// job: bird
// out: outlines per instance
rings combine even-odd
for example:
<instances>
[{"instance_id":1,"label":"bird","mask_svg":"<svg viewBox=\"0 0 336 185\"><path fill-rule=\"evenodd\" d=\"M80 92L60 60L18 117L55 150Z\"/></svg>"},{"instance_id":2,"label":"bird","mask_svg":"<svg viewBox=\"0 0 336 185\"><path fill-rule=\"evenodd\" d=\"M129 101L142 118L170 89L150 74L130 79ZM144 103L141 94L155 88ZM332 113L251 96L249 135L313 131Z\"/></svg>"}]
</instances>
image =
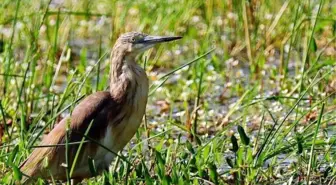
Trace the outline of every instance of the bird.
<instances>
[{"instance_id":1,"label":"bird","mask_svg":"<svg viewBox=\"0 0 336 185\"><path fill-rule=\"evenodd\" d=\"M148 79L145 70L137 63L138 55L160 43L181 39L181 36L154 36L138 32L129 32L120 35L113 46L110 57L110 70L109 89L105 91L98 91L86 97L73 109L72 113L64 118L42 139L41 144L48 147L41 147L35 148L27 158L20 166L20 170L24 176L20 182L26 184L36 181L39 178L49 180L65 181L69 178L66 174L66 167L70 168L75 161L75 167L73 172L70 177L74 182L81 182L83 179L92 177L93 175L89 167L89 159L93 160L97 174L107 170L118 152L122 150L135 134L141 123L145 112L148 97L149 85ZM81 142L83 137L90 138L83 142L81 147L77 144L73 144L66 147L65 142L72 143ZM76 162L74 159L78 150L80 150ZM92 141L98 141L103 147ZM108 151L107 149L113 151L113 153ZM88 135L84 135L86 131ZM66 151L68 155L66 159ZM69 129L67 132L67 125Z\"/></svg>"}]
</instances>

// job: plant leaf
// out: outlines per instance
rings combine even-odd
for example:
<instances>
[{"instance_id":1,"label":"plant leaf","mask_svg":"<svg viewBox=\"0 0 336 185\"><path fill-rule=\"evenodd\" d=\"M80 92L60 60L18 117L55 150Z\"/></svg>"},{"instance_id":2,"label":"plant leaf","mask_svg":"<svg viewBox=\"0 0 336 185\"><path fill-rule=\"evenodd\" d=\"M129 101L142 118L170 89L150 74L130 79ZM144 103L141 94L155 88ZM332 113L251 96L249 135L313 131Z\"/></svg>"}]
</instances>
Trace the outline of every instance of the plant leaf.
<instances>
[{"instance_id":1,"label":"plant leaf","mask_svg":"<svg viewBox=\"0 0 336 185\"><path fill-rule=\"evenodd\" d=\"M249 145L250 141L250 140L246 134L243 128L243 126L242 128L239 124L238 126L238 132L240 136L240 138L243 144L245 145Z\"/></svg>"},{"instance_id":2,"label":"plant leaf","mask_svg":"<svg viewBox=\"0 0 336 185\"><path fill-rule=\"evenodd\" d=\"M229 149L232 151L236 153L238 150L238 144L237 139L233 134L231 137L232 149Z\"/></svg>"},{"instance_id":3,"label":"plant leaf","mask_svg":"<svg viewBox=\"0 0 336 185\"><path fill-rule=\"evenodd\" d=\"M15 165L12 166L14 178L15 179L19 181L22 179L22 174L19 168Z\"/></svg>"},{"instance_id":4,"label":"plant leaf","mask_svg":"<svg viewBox=\"0 0 336 185\"><path fill-rule=\"evenodd\" d=\"M312 40L309 47L310 47L310 51L316 52L317 50L317 46L315 38L312 38Z\"/></svg>"}]
</instances>

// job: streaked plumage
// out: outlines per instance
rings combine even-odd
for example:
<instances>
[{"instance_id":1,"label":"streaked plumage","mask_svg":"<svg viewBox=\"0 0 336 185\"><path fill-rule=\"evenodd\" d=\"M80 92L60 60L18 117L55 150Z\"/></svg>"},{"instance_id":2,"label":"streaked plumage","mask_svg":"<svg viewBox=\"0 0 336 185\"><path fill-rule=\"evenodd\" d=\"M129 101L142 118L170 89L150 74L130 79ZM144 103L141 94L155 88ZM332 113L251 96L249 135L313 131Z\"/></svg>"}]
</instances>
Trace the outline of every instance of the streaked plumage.
<instances>
[{"instance_id":1,"label":"streaked plumage","mask_svg":"<svg viewBox=\"0 0 336 185\"><path fill-rule=\"evenodd\" d=\"M90 123L93 121L92 126L89 132L88 136L98 142L115 152L121 151L124 147L134 135L140 124L146 108L148 93L148 81L145 71L136 63L135 59L138 54L153 46L157 43L179 39L180 37L157 37L135 32L132 32L121 35L116 42L111 54L110 85L110 91L97 92L90 95L77 105L71 115L65 118L57 124L53 130L42 140L41 145L56 145L65 143L66 129L67 122L70 124L71 132L68 133L69 142L80 142ZM27 182L39 177L50 179L50 176L57 180L66 180L66 176L64 164L66 164L65 155L65 146L36 148L28 158L21 166L21 171L32 178L29 179L25 177L22 182ZM92 176L91 175L88 165L88 157L94 159L98 172L107 169L114 157L112 153L92 142L88 142L83 144L76 166L71 178L76 179L81 179ZM69 145L69 169L71 166L79 145Z\"/></svg>"}]
</instances>

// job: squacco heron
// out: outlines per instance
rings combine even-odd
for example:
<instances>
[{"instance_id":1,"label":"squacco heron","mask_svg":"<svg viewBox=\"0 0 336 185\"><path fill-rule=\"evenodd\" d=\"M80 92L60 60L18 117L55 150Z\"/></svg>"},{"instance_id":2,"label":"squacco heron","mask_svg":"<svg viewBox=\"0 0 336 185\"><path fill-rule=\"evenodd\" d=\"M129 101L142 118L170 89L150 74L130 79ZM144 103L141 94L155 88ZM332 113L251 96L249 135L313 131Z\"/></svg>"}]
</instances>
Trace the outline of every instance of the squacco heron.
<instances>
[{"instance_id":1,"label":"squacco heron","mask_svg":"<svg viewBox=\"0 0 336 185\"><path fill-rule=\"evenodd\" d=\"M121 150L130 140L134 135L138 128L144 115L146 107L149 89L147 76L143 68L138 65L136 61L137 55L159 43L176 40L182 38L177 36L150 36L142 33L134 32L130 32L121 35L117 40L111 52L110 67L110 78L109 91L96 92L88 96L75 107L71 115L60 121L42 141L41 145L50 145L50 147L35 148L32 153L22 164L20 169L25 176L22 182L32 182L38 178L51 179L63 181L67 179L65 164L70 168L73 164L76 152L80 149L76 162L76 167L70 177L77 182L92 176L89 166L89 159L93 159L97 173L107 169L114 158L116 156L96 143L89 140L80 147L77 145L68 145L66 150L66 138L68 143L80 142L83 138L90 124L91 126L86 137L98 142L112 151L116 153ZM69 124L70 130L67 134L67 124Z\"/></svg>"}]
</instances>

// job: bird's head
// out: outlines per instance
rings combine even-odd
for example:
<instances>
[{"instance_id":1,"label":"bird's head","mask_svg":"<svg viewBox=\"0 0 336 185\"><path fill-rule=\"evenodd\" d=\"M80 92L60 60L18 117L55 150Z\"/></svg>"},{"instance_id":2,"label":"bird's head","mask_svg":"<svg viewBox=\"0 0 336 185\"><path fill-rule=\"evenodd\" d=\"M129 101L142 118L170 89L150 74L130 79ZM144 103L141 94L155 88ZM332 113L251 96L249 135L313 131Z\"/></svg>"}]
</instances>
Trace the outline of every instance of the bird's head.
<instances>
[{"instance_id":1,"label":"bird's head","mask_svg":"<svg viewBox=\"0 0 336 185\"><path fill-rule=\"evenodd\" d=\"M136 32L127 32L129 33L122 34L118 39L114 48L120 50L120 49L128 55L131 56L135 56L151 48L157 44L175 40L183 38L179 36L153 36L142 33Z\"/></svg>"}]
</instances>

